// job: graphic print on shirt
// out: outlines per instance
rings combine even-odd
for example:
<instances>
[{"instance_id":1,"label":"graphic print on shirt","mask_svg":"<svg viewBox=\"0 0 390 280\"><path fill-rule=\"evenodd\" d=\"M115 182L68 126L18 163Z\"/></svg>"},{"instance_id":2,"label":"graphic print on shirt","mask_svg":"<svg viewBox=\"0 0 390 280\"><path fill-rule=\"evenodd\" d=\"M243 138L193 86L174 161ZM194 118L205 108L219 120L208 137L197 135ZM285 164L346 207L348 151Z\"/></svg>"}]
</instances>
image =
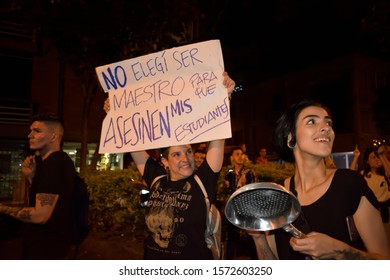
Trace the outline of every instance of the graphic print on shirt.
<instances>
[{"instance_id":1,"label":"graphic print on shirt","mask_svg":"<svg viewBox=\"0 0 390 280\"><path fill-rule=\"evenodd\" d=\"M190 202L192 198L192 195L188 194L191 189L191 183L186 182L181 191L174 191L161 187L161 181L157 181L153 187L150 194L148 203L149 211L145 219L147 227L156 244L157 244L162 248L167 248L171 242L175 242L175 245L179 247L184 247L187 243L187 238L179 234L176 239L172 240L179 225L184 222L183 212L185 212L189 207Z\"/></svg>"}]
</instances>

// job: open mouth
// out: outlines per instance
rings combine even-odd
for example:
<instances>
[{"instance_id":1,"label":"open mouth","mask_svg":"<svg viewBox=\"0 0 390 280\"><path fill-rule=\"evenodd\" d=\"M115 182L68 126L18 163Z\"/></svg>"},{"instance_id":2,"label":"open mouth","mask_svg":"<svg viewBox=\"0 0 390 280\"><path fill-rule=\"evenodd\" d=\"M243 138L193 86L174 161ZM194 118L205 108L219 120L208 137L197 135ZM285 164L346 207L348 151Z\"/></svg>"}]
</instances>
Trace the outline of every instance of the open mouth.
<instances>
[{"instance_id":1,"label":"open mouth","mask_svg":"<svg viewBox=\"0 0 390 280\"><path fill-rule=\"evenodd\" d=\"M313 140L316 142L324 142L329 143L331 141L329 137L320 137L322 138L317 138Z\"/></svg>"}]
</instances>

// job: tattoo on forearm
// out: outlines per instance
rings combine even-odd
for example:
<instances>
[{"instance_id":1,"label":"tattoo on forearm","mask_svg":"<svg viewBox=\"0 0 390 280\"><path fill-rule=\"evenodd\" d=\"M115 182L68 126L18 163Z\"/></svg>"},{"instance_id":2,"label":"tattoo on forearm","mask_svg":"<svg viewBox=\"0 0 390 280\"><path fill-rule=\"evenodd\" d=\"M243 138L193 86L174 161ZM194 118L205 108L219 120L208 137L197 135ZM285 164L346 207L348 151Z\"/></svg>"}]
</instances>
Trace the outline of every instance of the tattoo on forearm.
<instances>
[{"instance_id":1,"label":"tattoo on forearm","mask_svg":"<svg viewBox=\"0 0 390 280\"><path fill-rule=\"evenodd\" d=\"M261 260L273 260L277 259L270 247L265 234L261 234L261 235L254 238L257 252L258 258Z\"/></svg>"},{"instance_id":2,"label":"tattoo on forearm","mask_svg":"<svg viewBox=\"0 0 390 280\"><path fill-rule=\"evenodd\" d=\"M369 259L360 252L361 251L355 250L337 250L335 251L337 254L341 254L343 255L343 259L348 260L365 260Z\"/></svg>"},{"instance_id":3,"label":"tattoo on forearm","mask_svg":"<svg viewBox=\"0 0 390 280\"><path fill-rule=\"evenodd\" d=\"M51 194L44 194L40 193L42 194L37 194L37 200L39 200L42 207L47 205L52 206L54 202L55 198L55 195Z\"/></svg>"},{"instance_id":4,"label":"tattoo on forearm","mask_svg":"<svg viewBox=\"0 0 390 280\"><path fill-rule=\"evenodd\" d=\"M270 250L269 246L259 246L259 249L261 253L261 256L259 256L259 259L270 260L275 260L276 258L276 257L273 253L271 249Z\"/></svg>"},{"instance_id":5,"label":"tattoo on forearm","mask_svg":"<svg viewBox=\"0 0 390 280\"><path fill-rule=\"evenodd\" d=\"M14 207L4 206L0 206L1 211L0 212L2 212L13 217L17 217L16 216L18 213L22 208L23 207Z\"/></svg>"},{"instance_id":6,"label":"tattoo on forearm","mask_svg":"<svg viewBox=\"0 0 390 280\"><path fill-rule=\"evenodd\" d=\"M21 211L20 212L18 216L19 219L23 221L31 221L32 217L31 210L25 209Z\"/></svg>"}]
</instances>

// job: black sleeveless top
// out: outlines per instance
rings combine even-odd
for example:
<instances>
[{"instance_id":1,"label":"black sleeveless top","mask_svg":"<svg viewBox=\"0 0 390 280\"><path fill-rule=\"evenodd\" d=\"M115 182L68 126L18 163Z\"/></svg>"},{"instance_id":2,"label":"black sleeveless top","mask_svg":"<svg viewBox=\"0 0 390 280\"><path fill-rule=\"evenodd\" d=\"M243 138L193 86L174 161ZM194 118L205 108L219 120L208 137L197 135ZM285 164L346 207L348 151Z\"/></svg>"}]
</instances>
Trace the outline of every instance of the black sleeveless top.
<instances>
[{"instance_id":1,"label":"black sleeveless top","mask_svg":"<svg viewBox=\"0 0 390 280\"><path fill-rule=\"evenodd\" d=\"M374 207L378 208L378 202L373 193L362 176L355 171L347 169L338 169L335 173L330 186L326 193L316 201L310 205L302 206L301 214L293 224L293 225L306 234L312 231L323 233L348 244L353 247L359 249L364 250L364 245L360 238L352 241L349 234L346 218L351 216L356 212L362 196L365 196ZM292 236L282 229L274 230L279 259L291 260L300 259L306 259L307 256L292 250L289 241ZM290 182L290 191L296 195L294 180L294 175Z\"/></svg>"}]
</instances>

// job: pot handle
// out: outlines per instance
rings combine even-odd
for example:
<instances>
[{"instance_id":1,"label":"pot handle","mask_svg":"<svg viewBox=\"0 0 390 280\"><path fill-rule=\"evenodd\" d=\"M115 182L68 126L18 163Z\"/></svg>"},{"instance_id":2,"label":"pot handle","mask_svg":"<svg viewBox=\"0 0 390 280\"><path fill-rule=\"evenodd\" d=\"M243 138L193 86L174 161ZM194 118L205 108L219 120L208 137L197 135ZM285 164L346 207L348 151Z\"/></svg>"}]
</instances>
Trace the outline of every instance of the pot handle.
<instances>
[{"instance_id":1,"label":"pot handle","mask_svg":"<svg viewBox=\"0 0 390 280\"><path fill-rule=\"evenodd\" d=\"M283 229L287 232L288 232L294 236L295 237L300 238L304 238L306 235L291 224L289 224L284 226L283 225Z\"/></svg>"}]
</instances>

